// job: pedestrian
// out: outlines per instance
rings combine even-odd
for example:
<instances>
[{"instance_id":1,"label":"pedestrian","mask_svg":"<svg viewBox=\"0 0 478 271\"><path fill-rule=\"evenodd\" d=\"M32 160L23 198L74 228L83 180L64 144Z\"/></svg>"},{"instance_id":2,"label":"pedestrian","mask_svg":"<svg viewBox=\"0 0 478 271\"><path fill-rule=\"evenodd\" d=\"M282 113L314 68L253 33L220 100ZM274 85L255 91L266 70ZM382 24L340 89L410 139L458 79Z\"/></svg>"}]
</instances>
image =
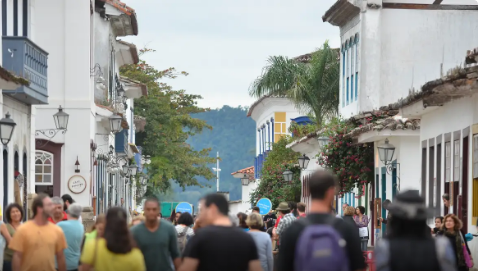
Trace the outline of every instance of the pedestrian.
<instances>
[{"instance_id":1,"label":"pedestrian","mask_svg":"<svg viewBox=\"0 0 478 271\"><path fill-rule=\"evenodd\" d=\"M278 219L277 218L276 214L271 210L263 217L265 224L266 222L266 228L268 229L273 227L274 225L274 220Z\"/></svg>"},{"instance_id":2,"label":"pedestrian","mask_svg":"<svg viewBox=\"0 0 478 271\"><path fill-rule=\"evenodd\" d=\"M214 193L206 196L200 201L201 208L199 215L201 221L205 227L198 231L194 237L187 243L184 255L184 260L179 271L248 271L258 271L262 270L258 255L256 246L252 237L241 229L237 227L233 227L230 218L228 217L229 209L228 201L223 195Z\"/></svg>"},{"instance_id":3,"label":"pedestrian","mask_svg":"<svg viewBox=\"0 0 478 271\"><path fill-rule=\"evenodd\" d=\"M103 271L120 271L124 270L133 271L146 271L144 260L140 250L136 247L128 228L126 211L120 207L113 207L108 210L106 216L106 223L103 237L86 241L80 260L81 262L80 270L85 271L90 271L94 270Z\"/></svg>"},{"instance_id":4,"label":"pedestrian","mask_svg":"<svg viewBox=\"0 0 478 271\"><path fill-rule=\"evenodd\" d=\"M252 213L255 213L260 214L260 208L256 206L252 208Z\"/></svg>"},{"instance_id":5,"label":"pedestrian","mask_svg":"<svg viewBox=\"0 0 478 271\"><path fill-rule=\"evenodd\" d=\"M6 226L8 232L11 237L13 237L16 231L21 224L24 217L24 212L22 207L17 203L13 203L8 205L5 211L5 215L7 223ZM4 252L3 267L3 271L12 271L12 262L14 251L7 247L6 247ZM10 239L8 239L8 243L10 243ZM1 230L1 225L0 228Z\"/></svg>"},{"instance_id":6,"label":"pedestrian","mask_svg":"<svg viewBox=\"0 0 478 271\"><path fill-rule=\"evenodd\" d=\"M381 223L388 225L388 223L392 220L390 212L388 210L388 207L391 203L392 202L388 199L386 199L382 204L383 208L389 212L388 213L385 220L381 217L378 219L382 222ZM392 232L391 231L390 227L386 227L385 234L386 237L388 235Z\"/></svg>"},{"instance_id":7,"label":"pedestrian","mask_svg":"<svg viewBox=\"0 0 478 271\"><path fill-rule=\"evenodd\" d=\"M185 213L182 213L178 220L178 225L176 226L175 227L177 235L178 241L178 247L181 253L181 255L184 251L186 244L193 235L194 237L194 232L192 228L191 227L194 223L192 216L187 212L183 212Z\"/></svg>"},{"instance_id":8,"label":"pedestrian","mask_svg":"<svg viewBox=\"0 0 478 271\"><path fill-rule=\"evenodd\" d=\"M280 251L281 237L282 235L286 230L293 222L297 220L296 216L293 214L289 206L291 206L289 204L285 202L281 202L277 208L275 209L280 212L282 217L280 220L276 229L276 233L278 237L278 243L279 249Z\"/></svg>"},{"instance_id":9,"label":"pedestrian","mask_svg":"<svg viewBox=\"0 0 478 271\"><path fill-rule=\"evenodd\" d=\"M355 217L354 215L354 220L356 224L359 229L359 234L361 241L361 245L362 251L367 251L368 247L369 233L368 229L369 219L367 215L365 215L365 207L359 205L356 209Z\"/></svg>"},{"instance_id":10,"label":"pedestrian","mask_svg":"<svg viewBox=\"0 0 478 271\"><path fill-rule=\"evenodd\" d=\"M432 235L435 236L441 231L443 224L444 220L445 219L441 216L435 218L435 226L432 230Z\"/></svg>"},{"instance_id":11,"label":"pedestrian","mask_svg":"<svg viewBox=\"0 0 478 271\"><path fill-rule=\"evenodd\" d=\"M137 215L134 217L133 218L130 224L130 227L132 227L141 223L144 221L144 216L142 215Z\"/></svg>"},{"instance_id":12,"label":"pedestrian","mask_svg":"<svg viewBox=\"0 0 478 271\"><path fill-rule=\"evenodd\" d=\"M336 217L339 218L343 217L344 212L345 210L349 205L347 203L343 203L342 206L342 215L338 213L337 213Z\"/></svg>"},{"instance_id":13,"label":"pedestrian","mask_svg":"<svg viewBox=\"0 0 478 271\"><path fill-rule=\"evenodd\" d=\"M66 261L67 271L77 271L78 269L81 252L81 247L84 234L84 226L79 220L82 211L82 207L77 204L69 204L68 211L68 220L59 222L57 225L62 229L66 239L67 247L64 252L65 257Z\"/></svg>"},{"instance_id":14,"label":"pedestrian","mask_svg":"<svg viewBox=\"0 0 478 271\"><path fill-rule=\"evenodd\" d=\"M12 262L12 270L35 271L41 270L48 271L55 271L55 256L58 264L58 271L66 271L66 265L64 251L67 246L66 240L63 232L60 227L48 221L53 209L53 204L51 199L47 194L40 193L33 200L32 205L33 219L29 220L17 229L8 247L14 251Z\"/></svg>"},{"instance_id":15,"label":"pedestrian","mask_svg":"<svg viewBox=\"0 0 478 271\"><path fill-rule=\"evenodd\" d=\"M153 270L172 271L179 268L181 262L180 253L178 247L177 233L173 225L169 222L163 219L159 220L157 218L160 211L160 204L157 198L152 197L145 200L143 210L144 210L145 222L135 226L131 230L133 237L143 254L147 270Z\"/></svg>"},{"instance_id":16,"label":"pedestrian","mask_svg":"<svg viewBox=\"0 0 478 271\"><path fill-rule=\"evenodd\" d=\"M443 236L447 238L451 245L455 259L456 266L458 271L466 271L473 266L473 258L470 251L466 238L464 238L464 234L462 231L462 221L458 217L453 214L449 214L444 217L444 223L441 231L438 236Z\"/></svg>"},{"instance_id":17,"label":"pedestrian","mask_svg":"<svg viewBox=\"0 0 478 271\"><path fill-rule=\"evenodd\" d=\"M53 208L52 215L47 219L51 222L55 224L56 224L61 221L65 221L69 219L68 218L66 213L64 210L64 204L63 200L59 197L54 197L50 199L52 200Z\"/></svg>"},{"instance_id":18,"label":"pedestrian","mask_svg":"<svg viewBox=\"0 0 478 271\"><path fill-rule=\"evenodd\" d=\"M447 271L456 271L454 255L450 243L445 238L441 237L433 238L430 233L430 230L427 224L427 220L433 217L433 210L427 208L424 198L420 196L417 192L409 190L401 193L396 196L393 203L390 203L387 207L392 217L388 225L391 229L388 235L377 242L374 250L375 262L377 271L411 271L415 270L426 271L434 271L438 270Z\"/></svg>"},{"instance_id":19,"label":"pedestrian","mask_svg":"<svg viewBox=\"0 0 478 271\"><path fill-rule=\"evenodd\" d=\"M260 214L256 213L252 213L252 214L248 216L246 222L250 229L249 233L253 238L257 248L259 257L263 271L273 271L273 261L272 248L272 244L270 236L266 233L261 231L264 227L264 223Z\"/></svg>"},{"instance_id":20,"label":"pedestrian","mask_svg":"<svg viewBox=\"0 0 478 271\"><path fill-rule=\"evenodd\" d=\"M337 181L335 176L328 171L320 170L313 173L309 180L308 189L311 199L309 212L306 218L297 220L283 234L281 238L281 245L279 250L278 265L278 271L282 271L321 270L321 266L326 266L332 270L364 270L366 266L361 249L359 235L357 231L357 227L346 222L342 219L335 218L331 213L331 206L336 194ZM329 251L329 253L321 254L319 258L315 254L317 250ZM314 246L315 250L309 248Z\"/></svg>"},{"instance_id":21,"label":"pedestrian","mask_svg":"<svg viewBox=\"0 0 478 271\"><path fill-rule=\"evenodd\" d=\"M299 214L297 218L302 218L306 217L305 211L306 209L306 204L305 204L301 202L300 202L298 203L297 204L297 208L298 214Z\"/></svg>"},{"instance_id":22,"label":"pedestrian","mask_svg":"<svg viewBox=\"0 0 478 271\"><path fill-rule=\"evenodd\" d=\"M446 193L442 195L442 200L444 204L446 209L448 209L446 214L452 214L453 212L451 207L450 209L451 204L450 203L450 195Z\"/></svg>"},{"instance_id":23,"label":"pedestrian","mask_svg":"<svg viewBox=\"0 0 478 271\"><path fill-rule=\"evenodd\" d=\"M247 215L247 214L241 212L237 214L237 218L239 219L239 227L243 229L245 231L249 231L249 227L247 225L246 221L248 216Z\"/></svg>"},{"instance_id":24,"label":"pedestrian","mask_svg":"<svg viewBox=\"0 0 478 271\"><path fill-rule=\"evenodd\" d=\"M68 209L69 205L75 203L75 202L71 196L72 195L66 194L65 194L61 197L64 203L64 210L67 214L68 213ZM82 221L81 214L78 220L81 224L82 222Z\"/></svg>"},{"instance_id":25,"label":"pedestrian","mask_svg":"<svg viewBox=\"0 0 478 271\"><path fill-rule=\"evenodd\" d=\"M354 216L356 211L354 207L350 206L347 206L344 211L343 214L345 215L341 218L345 221L356 227L356 222L355 224ZM358 227L356 231L358 232Z\"/></svg>"},{"instance_id":26,"label":"pedestrian","mask_svg":"<svg viewBox=\"0 0 478 271\"><path fill-rule=\"evenodd\" d=\"M298 211L297 210L297 203L292 201L289 201L288 204L290 210L290 214L291 212L293 216L297 218L299 215Z\"/></svg>"}]
</instances>

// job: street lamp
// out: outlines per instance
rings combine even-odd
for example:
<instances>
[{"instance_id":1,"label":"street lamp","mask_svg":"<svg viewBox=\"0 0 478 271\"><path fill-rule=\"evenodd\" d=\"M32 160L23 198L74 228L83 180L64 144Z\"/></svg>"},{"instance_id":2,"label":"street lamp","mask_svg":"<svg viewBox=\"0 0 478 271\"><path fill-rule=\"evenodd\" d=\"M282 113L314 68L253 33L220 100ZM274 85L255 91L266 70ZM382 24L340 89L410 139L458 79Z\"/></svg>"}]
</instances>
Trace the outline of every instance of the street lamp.
<instances>
[{"instance_id":1,"label":"street lamp","mask_svg":"<svg viewBox=\"0 0 478 271\"><path fill-rule=\"evenodd\" d=\"M151 162L150 156L148 155L144 155L146 156L142 156L141 160L141 164L150 164Z\"/></svg>"},{"instance_id":2,"label":"street lamp","mask_svg":"<svg viewBox=\"0 0 478 271\"><path fill-rule=\"evenodd\" d=\"M283 172L283 176L285 181L287 182L291 182L292 181L293 173L289 170L287 170Z\"/></svg>"},{"instance_id":3,"label":"street lamp","mask_svg":"<svg viewBox=\"0 0 478 271\"><path fill-rule=\"evenodd\" d=\"M126 174L128 174L129 170L129 167L126 163L124 166L123 164L122 170L123 168L123 173Z\"/></svg>"},{"instance_id":4,"label":"street lamp","mask_svg":"<svg viewBox=\"0 0 478 271\"><path fill-rule=\"evenodd\" d=\"M249 179L247 175L248 174L244 174L244 176L245 177L241 178L241 181L243 186L247 186L249 183Z\"/></svg>"},{"instance_id":5,"label":"street lamp","mask_svg":"<svg viewBox=\"0 0 478 271\"><path fill-rule=\"evenodd\" d=\"M70 114L65 113L60 105L57 113L53 115L56 128L59 130L66 130L68 125L69 115Z\"/></svg>"},{"instance_id":6,"label":"street lamp","mask_svg":"<svg viewBox=\"0 0 478 271\"><path fill-rule=\"evenodd\" d=\"M395 146L391 144L389 144L389 142L388 137L385 141L385 144L382 145L377 147L379 155L380 160L386 165L390 164L392 161L395 149Z\"/></svg>"},{"instance_id":7,"label":"street lamp","mask_svg":"<svg viewBox=\"0 0 478 271\"><path fill-rule=\"evenodd\" d=\"M317 140L318 140L320 150L322 151L324 147L328 145L329 141L329 137L323 136L319 136Z\"/></svg>"},{"instance_id":8,"label":"street lamp","mask_svg":"<svg viewBox=\"0 0 478 271\"><path fill-rule=\"evenodd\" d=\"M12 137L16 124L10 117L10 115L7 111L5 118L0 119L0 139L3 145L7 145L10 141Z\"/></svg>"},{"instance_id":9,"label":"street lamp","mask_svg":"<svg viewBox=\"0 0 478 271\"><path fill-rule=\"evenodd\" d=\"M135 165L130 165L129 168L131 175L131 176L135 176L137 173L137 169L139 168Z\"/></svg>"},{"instance_id":10,"label":"street lamp","mask_svg":"<svg viewBox=\"0 0 478 271\"><path fill-rule=\"evenodd\" d=\"M303 156L298 158L299 162L299 166L301 169L305 169L307 168L310 161L310 158L304 154Z\"/></svg>"},{"instance_id":11,"label":"street lamp","mask_svg":"<svg viewBox=\"0 0 478 271\"><path fill-rule=\"evenodd\" d=\"M109 117L111 132L115 134L121 131L122 129L121 125L123 118L117 114L115 114L110 117Z\"/></svg>"}]
</instances>

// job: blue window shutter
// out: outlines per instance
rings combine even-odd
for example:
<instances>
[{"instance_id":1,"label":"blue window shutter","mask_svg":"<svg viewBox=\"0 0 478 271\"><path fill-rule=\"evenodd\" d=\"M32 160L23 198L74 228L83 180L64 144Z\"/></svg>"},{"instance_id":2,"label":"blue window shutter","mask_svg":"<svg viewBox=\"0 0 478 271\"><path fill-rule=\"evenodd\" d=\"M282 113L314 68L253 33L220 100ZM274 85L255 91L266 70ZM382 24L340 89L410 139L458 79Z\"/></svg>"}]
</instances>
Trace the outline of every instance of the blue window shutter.
<instances>
[{"instance_id":1,"label":"blue window shutter","mask_svg":"<svg viewBox=\"0 0 478 271\"><path fill-rule=\"evenodd\" d=\"M351 103L354 99L353 100L354 95L354 76L352 73L351 78Z\"/></svg>"},{"instance_id":2,"label":"blue window shutter","mask_svg":"<svg viewBox=\"0 0 478 271\"><path fill-rule=\"evenodd\" d=\"M356 90L355 93L355 100L359 99L358 98L358 72L356 72L355 79Z\"/></svg>"},{"instance_id":3,"label":"blue window shutter","mask_svg":"<svg viewBox=\"0 0 478 271\"><path fill-rule=\"evenodd\" d=\"M346 81L346 103L348 106L349 102L349 96L350 98L349 91L349 78L347 78Z\"/></svg>"}]
</instances>

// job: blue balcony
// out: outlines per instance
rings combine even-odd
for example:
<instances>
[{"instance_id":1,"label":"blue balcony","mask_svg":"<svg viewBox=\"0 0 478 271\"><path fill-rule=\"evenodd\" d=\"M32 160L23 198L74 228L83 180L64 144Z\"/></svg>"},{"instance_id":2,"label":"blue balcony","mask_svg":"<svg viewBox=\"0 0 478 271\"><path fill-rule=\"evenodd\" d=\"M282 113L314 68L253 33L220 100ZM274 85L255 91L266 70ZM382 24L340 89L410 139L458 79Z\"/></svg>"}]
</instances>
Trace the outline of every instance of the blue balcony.
<instances>
[{"instance_id":1,"label":"blue balcony","mask_svg":"<svg viewBox=\"0 0 478 271\"><path fill-rule=\"evenodd\" d=\"M116 133L115 138L115 152L120 155L127 155L129 146L128 141L128 130L125 129L120 132Z\"/></svg>"},{"instance_id":2,"label":"blue balcony","mask_svg":"<svg viewBox=\"0 0 478 271\"><path fill-rule=\"evenodd\" d=\"M15 90L2 90L3 94L9 95L13 98L30 105L37 104L48 104L48 94L47 73L48 67L47 63L48 57L48 53L42 49L26 37L14 36L2 36L3 56L3 67L11 72L15 75L26 79L30 82L29 86L22 86Z\"/></svg>"}]
</instances>

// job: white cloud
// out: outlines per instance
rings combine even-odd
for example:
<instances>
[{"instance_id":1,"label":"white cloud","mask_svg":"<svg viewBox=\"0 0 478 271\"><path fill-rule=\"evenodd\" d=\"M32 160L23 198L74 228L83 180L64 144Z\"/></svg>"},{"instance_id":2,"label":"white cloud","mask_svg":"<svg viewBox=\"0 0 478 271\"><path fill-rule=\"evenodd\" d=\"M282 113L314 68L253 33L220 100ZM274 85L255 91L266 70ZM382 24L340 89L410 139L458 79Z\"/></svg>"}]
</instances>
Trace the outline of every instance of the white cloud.
<instances>
[{"instance_id":1,"label":"white cloud","mask_svg":"<svg viewBox=\"0 0 478 271\"><path fill-rule=\"evenodd\" d=\"M248 95L249 85L261 72L266 63L267 58L272 55L283 55L292 57L311 52L322 45L325 40L329 40L332 46L340 46L339 29L321 21L322 15L336 0L301 0L297 1L279 0L249 0L235 1L213 0L204 1L190 0L126 0L127 4L136 10L139 23L139 35L135 37L128 37L127 40L133 42L140 48L146 46L157 51L146 56L146 60L158 69L173 67L189 72L190 76L180 78L167 82L177 89L185 89L190 93L203 95L204 99L198 103L202 106L216 108L223 105L238 106L248 106L255 100Z\"/></svg>"}]
</instances>

